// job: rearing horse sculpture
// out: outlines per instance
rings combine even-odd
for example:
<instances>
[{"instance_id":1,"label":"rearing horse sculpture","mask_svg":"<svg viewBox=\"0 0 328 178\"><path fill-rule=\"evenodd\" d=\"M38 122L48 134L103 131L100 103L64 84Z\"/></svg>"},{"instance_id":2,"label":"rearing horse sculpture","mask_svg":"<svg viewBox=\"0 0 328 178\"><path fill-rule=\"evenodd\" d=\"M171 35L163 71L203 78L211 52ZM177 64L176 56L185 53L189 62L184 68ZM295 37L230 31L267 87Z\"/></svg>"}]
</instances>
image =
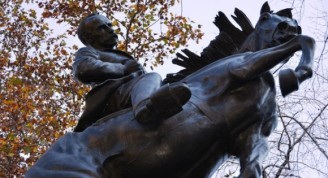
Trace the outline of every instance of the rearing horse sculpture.
<instances>
[{"instance_id":1,"label":"rearing horse sculpture","mask_svg":"<svg viewBox=\"0 0 328 178\"><path fill-rule=\"evenodd\" d=\"M235 28L221 11L216 18L215 24L220 28L220 34L203 52L200 56L185 50L186 57L178 54L179 59L175 62L187 68L166 80L170 82L178 78L189 86L192 92L192 99L183 107L183 111L156 125L143 126L138 123L133 116L130 108L107 116L80 133L68 133L56 142L36 163L27 173L25 177L74 177L78 178L91 177L126 178L200 178L209 177L212 171L231 155L237 156L240 160L240 177L258 178L262 175L262 163L268 152L267 138L276 126L276 93L274 79L269 70L278 64L285 61L297 51L302 50L302 56L296 71L289 70L282 73L282 80L287 77L290 84L281 83L284 96L297 88L299 83L311 77L312 73L311 67L313 58L314 42L312 38L300 34L300 28L291 16L291 9L287 9L274 13L270 9L266 2L261 9L261 16L254 30L247 17L240 10L236 9L234 18L241 27L242 31ZM204 68L202 63L208 63Z\"/></svg>"}]
</instances>

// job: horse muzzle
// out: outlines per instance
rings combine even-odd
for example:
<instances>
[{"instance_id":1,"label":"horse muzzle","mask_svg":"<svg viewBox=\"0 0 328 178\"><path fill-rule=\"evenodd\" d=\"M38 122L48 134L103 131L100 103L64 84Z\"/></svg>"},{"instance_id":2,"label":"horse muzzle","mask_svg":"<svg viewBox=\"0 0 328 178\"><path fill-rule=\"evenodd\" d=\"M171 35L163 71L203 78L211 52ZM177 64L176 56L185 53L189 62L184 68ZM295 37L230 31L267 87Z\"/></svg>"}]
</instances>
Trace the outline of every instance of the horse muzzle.
<instances>
[{"instance_id":1,"label":"horse muzzle","mask_svg":"<svg viewBox=\"0 0 328 178\"><path fill-rule=\"evenodd\" d=\"M301 27L296 24L294 24L291 22L280 22L277 26L273 34L273 40L279 44L280 44L284 43L290 40L296 36L302 33L302 31Z\"/></svg>"}]
</instances>

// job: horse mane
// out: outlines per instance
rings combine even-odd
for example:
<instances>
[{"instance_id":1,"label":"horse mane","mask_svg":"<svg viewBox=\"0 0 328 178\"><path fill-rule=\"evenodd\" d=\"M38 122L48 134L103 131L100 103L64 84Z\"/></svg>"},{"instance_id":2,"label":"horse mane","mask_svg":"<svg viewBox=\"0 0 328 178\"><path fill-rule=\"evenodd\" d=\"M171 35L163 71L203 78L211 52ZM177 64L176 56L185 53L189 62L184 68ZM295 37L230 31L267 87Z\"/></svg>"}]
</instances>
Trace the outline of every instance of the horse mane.
<instances>
[{"instance_id":1,"label":"horse mane","mask_svg":"<svg viewBox=\"0 0 328 178\"><path fill-rule=\"evenodd\" d=\"M215 26L219 28L220 32L210 43L206 48L204 48L200 55L194 53L187 49L183 49L181 54L178 52L172 62L174 64L175 64L185 68L181 70L177 73L170 74L169 73L163 83L170 83L178 81L184 78L199 69L213 62L236 53L240 48L249 35L254 31L254 27L246 15L240 10L236 8L232 17L236 22L240 26L241 30L231 23L227 17L223 12L219 11L215 18L214 22Z\"/></svg>"},{"instance_id":2,"label":"horse mane","mask_svg":"<svg viewBox=\"0 0 328 178\"><path fill-rule=\"evenodd\" d=\"M201 57L209 60L213 62L224 57L229 56L237 52L242 45L250 34L254 31L254 27L246 15L240 10L236 8L234 12L235 16L232 15L232 17L237 23L240 26L241 30L234 26L229 20L224 13L220 11L216 17L215 16L214 24L219 28L220 32L216 38L210 42L209 46L204 49L201 53Z\"/></svg>"},{"instance_id":3,"label":"horse mane","mask_svg":"<svg viewBox=\"0 0 328 178\"><path fill-rule=\"evenodd\" d=\"M187 49L183 49L181 53L177 53L175 58L172 61L173 64L178 65L185 68L176 73L167 74L167 75L163 82L166 83L171 83L179 81L192 73L213 62L234 54L247 51L248 49L247 45L242 45L247 41L254 40L253 35L252 35L255 30L252 24L249 19L242 11L235 7L234 15L230 15L238 25L239 25L240 29L233 25L223 12L219 11L215 18L214 22L215 26L219 28L220 33L210 43L206 48L204 48L200 55L198 55L191 51ZM278 15L287 17L292 18L291 8L286 8L275 13ZM261 14L265 12L273 13L272 12L267 2L265 2L261 10Z\"/></svg>"}]
</instances>

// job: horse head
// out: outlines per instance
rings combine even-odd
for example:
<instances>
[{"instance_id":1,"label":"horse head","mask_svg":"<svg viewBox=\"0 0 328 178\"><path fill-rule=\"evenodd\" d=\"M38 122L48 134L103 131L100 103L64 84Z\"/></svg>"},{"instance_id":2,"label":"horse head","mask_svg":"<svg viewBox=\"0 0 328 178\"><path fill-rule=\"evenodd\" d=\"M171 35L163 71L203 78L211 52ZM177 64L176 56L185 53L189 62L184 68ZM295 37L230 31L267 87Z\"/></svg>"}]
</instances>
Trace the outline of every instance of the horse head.
<instances>
[{"instance_id":1,"label":"horse head","mask_svg":"<svg viewBox=\"0 0 328 178\"><path fill-rule=\"evenodd\" d=\"M301 28L298 24L296 20L292 18L291 8L284 9L274 13L270 9L270 8L267 2L261 7L260 17L255 27L255 34L258 39L258 43L256 46L257 50L263 49L279 45L288 41L302 32Z\"/></svg>"}]
</instances>

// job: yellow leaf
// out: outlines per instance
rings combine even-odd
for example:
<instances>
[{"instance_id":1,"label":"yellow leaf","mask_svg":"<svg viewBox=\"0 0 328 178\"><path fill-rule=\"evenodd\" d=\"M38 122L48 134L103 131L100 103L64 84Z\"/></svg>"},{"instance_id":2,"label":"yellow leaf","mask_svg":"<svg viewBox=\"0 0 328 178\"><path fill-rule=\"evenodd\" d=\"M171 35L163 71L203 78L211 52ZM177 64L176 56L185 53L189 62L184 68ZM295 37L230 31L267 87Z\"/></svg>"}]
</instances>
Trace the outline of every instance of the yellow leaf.
<instances>
[{"instance_id":1,"label":"yellow leaf","mask_svg":"<svg viewBox=\"0 0 328 178\"><path fill-rule=\"evenodd\" d=\"M14 105L16 102L13 100L5 100L2 102L6 105Z\"/></svg>"},{"instance_id":2,"label":"yellow leaf","mask_svg":"<svg viewBox=\"0 0 328 178\"><path fill-rule=\"evenodd\" d=\"M113 26L117 26L118 25L118 21L115 19L112 23Z\"/></svg>"},{"instance_id":3,"label":"yellow leaf","mask_svg":"<svg viewBox=\"0 0 328 178\"><path fill-rule=\"evenodd\" d=\"M82 96L84 92L83 91L82 89L81 89L77 91L78 94Z\"/></svg>"},{"instance_id":4,"label":"yellow leaf","mask_svg":"<svg viewBox=\"0 0 328 178\"><path fill-rule=\"evenodd\" d=\"M19 85L23 83L23 82L20 78L14 77L13 77L9 79L10 83L11 84L15 85Z\"/></svg>"},{"instance_id":5,"label":"yellow leaf","mask_svg":"<svg viewBox=\"0 0 328 178\"><path fill-rule=\"evenodd\" d=\"M137 10L138 7L137 4L135 4L131 6L131 9L133 9Z\"/></svg>"},{"instance_id":6,"label":"yellow leaf","mask_svg":"<svg viewBox=\"0 0 328 178\"><path fill-rule=\"evenodd\" d=\"M26 126L29 127L33 127L33 124L29 122Z\"/></svg>"}]
</instances>

